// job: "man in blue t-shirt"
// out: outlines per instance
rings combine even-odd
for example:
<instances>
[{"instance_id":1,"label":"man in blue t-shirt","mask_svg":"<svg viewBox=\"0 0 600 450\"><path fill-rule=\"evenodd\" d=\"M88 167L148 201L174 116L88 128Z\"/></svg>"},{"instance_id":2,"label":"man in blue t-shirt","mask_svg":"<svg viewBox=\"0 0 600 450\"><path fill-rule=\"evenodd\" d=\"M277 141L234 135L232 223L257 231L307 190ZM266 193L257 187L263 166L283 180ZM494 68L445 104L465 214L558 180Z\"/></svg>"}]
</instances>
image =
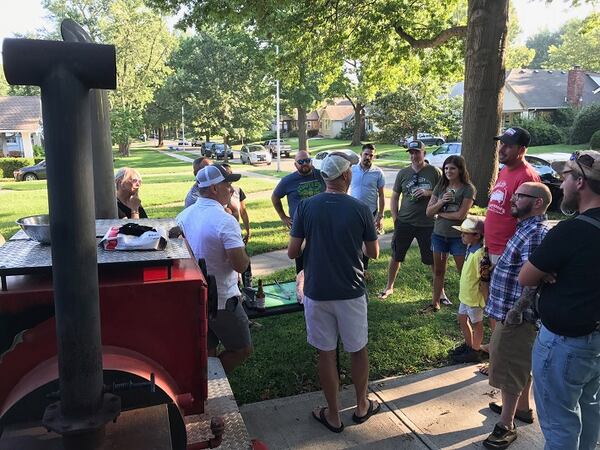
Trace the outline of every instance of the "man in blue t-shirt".
<instances>
[{"instance_id":1,"label":"man in blue t-shirt","mask_svg":"<svg viewBox=\"0 0 600 450\"><path fill-rule=\"evenodd\" d=\"M359 162L357 154L350 155L340 152L335 152L324 158L321 172L327 187L325 192L300 202L294 215L288 252L289 258L296 258L302 254L302 244L306 242L304 253L304 304L308 343L319 350L319 376L327 402L327 407L318 408L312 412L314 418L330 430L339 433L344 427L339 416L339 404L337 396L339 382L336 371L336 352L338 333L341 338L345 351L351 353L352 372L357 398L357 406L353 416L353 422L363 423L380 409L380 405L367 397L369 367L366 346L368 338L367 307L364 278L363 253L373 259L378 258L379 248L372 212L366 204L348 195L347 191L352 179L351 166Z\"/></svg>"},{"instance_id":2,"label":"man in blue t-shirt","mask_svg":"<svg viewBox=\"0 0 600 450\"><path fill-rule=\"evenodd\" d=\"M296 172L290 174L281 179L273 192L271 198L273 205L281 220L288 229L292 227L292 221L297 207L301 200L311 197L325 190L325 183L322 178L319 170L313 168L311 156L305 151L298 151L295 157L295 162ZM303 260L301 255L296 260L296 273L299 273L303 268ZM281 200L283 197L287 197L288 207L288 216L285 212Z\"/></svg>"}]
</instances>

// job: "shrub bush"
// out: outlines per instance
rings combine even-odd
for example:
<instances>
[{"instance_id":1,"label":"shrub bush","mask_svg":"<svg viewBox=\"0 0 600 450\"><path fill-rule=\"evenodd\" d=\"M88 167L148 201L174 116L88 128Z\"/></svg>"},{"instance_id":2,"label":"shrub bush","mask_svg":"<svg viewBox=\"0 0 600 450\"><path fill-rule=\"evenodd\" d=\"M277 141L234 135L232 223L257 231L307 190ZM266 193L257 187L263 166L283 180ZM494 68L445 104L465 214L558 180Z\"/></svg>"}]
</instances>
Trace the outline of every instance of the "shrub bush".
<instances>
[{"instance_id":1,"label":"shrub bush","mask_svg":"<svg viewBox=\"0 0 600 450\"><path fill-rule=\"evenodd\" d=\"M599 150L600 152L600 130L597 130L592 136L590 142L590 149L595 150Z\"/></svg>"},{"instance_id":2,"label":"shrub bush","mask_svg":"<svg viewBox=\"0 0 600 450\"><path fill-rule=\"evenodd\" d=\"M573 144L580 144L589 142L593 134L600 129L600 104L593 104L583 108L582 108L575 118L572 129L570 142Z\"/></svg>"},{"instance_id":3,"label":"shrub bush","mask_svg":"<svg viewBox=\"0 0 600 450\"><path fill-rule=\"evenodd\" d=\"M33 145L33 149L34 157L43 159L45 156L45 152L43 147L38 145Z\"/></svg>"},{"instance_id":4,"label":"shrub bush","mask_svg":"<svg viewBox=\"0 0 600 450\"><path fill-rule=\"evenodd\" d=\"M307 130L307 137L309 138L316 137L318 135L319 131L318 129L309 129L311 130Z\"/></svg>"},{"instance_id":5,"label":"shrub bush","mask_svg":"<svg viewBox=\"0 0 600 450\"><path fill-rule=\"evenodd\" d=\"M519 126L528 130L531 135L531 139L530 146L549 145L562 143L564 140L563 136L559 129L556 125L551 124L545 120L540 118L533 119L520 119L515 121L515 125Z\"/></svg>"},{"instance_id":6,"label":"shrub bush","mask_svg":"<svg viewBox=\"0 0 600 450\"><path fill-rule=\"evenodd\" d=\"M354 132L354 126L350 126L343 128L340 132L336 137L336 139L349 140L351 140L353 136Z\"/></svg>"},{"instance_id":7,"label":"shrub bush","mask_svg":"<svg viewBox=\"0 0 600 450\"><path fill-rule=\"evenodd\" d=\"M0 169L6 177L12 177L14 171L24 167L34 165L34 158L15 158L9 157L7 158L0 158Z\"/></svg>"}]
</instances>

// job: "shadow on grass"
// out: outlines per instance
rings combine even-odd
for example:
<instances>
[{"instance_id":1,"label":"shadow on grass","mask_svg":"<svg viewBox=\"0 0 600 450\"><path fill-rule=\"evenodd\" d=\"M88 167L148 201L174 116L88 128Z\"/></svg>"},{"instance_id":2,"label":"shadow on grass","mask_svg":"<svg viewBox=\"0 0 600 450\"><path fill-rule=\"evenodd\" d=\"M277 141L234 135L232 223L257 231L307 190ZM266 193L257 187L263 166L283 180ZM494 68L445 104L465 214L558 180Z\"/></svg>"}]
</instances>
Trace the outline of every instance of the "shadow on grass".
<instances>
[{"instance_id":1,"label":"shadow on grass","mask_svg":"<svg viewBox=\"0 0 600 450\"><path fill-rule=\"evenodd\" d=\"M431 299L431 270L421 264L418 249L411 248L398 276L394 294L384 301L377 299L377 294L385 285L389 252L384 252L377 261L370 262L370 271L374 276L374 281L368 287L370 301L368 306L369 326L370 380L415 373L450 364L447 352L462 340L457 321L458 297L458 277L454 266L449 267L446 288L448 295L455 300L454 305L444 308L436 314L423 315L418 312ZM307 344L303 313L294 313L289 315L272 317L258 320L262 327L251 329L255 351L248 361L231 374L230 379L237 400L241 404L279 397L289 396L320 389L317 375L316 360L316 351ZM351 384L349 355L341 351L340 359L343 384ZM293 280L295 276L293 268L264 277L266 283L276 278L279 282Z\"/></svg>"}]
</instances>

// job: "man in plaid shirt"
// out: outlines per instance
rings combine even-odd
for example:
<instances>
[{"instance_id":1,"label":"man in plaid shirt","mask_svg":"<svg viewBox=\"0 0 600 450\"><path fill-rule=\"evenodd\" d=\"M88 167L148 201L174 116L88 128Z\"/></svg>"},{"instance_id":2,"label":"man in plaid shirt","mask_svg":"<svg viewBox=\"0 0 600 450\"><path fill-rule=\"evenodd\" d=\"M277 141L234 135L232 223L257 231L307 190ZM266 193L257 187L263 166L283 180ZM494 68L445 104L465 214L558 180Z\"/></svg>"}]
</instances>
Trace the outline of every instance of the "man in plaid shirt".
<instances>
[{"instance_id":1,"label":"man in plaid shirt","mask_svg":"<svg viewBox=\"0 0 600 450\"><path fill-rule=\"evenodd\" d=\"M502 405L493 402L489 405L491 410L501 414L500 421L495 427L493 432L483 443L485 447L495 449L506 449L517 437L514 417L529 424L533 422L533 413L530 408L531 368L531 352L537 331L533 311L529 309L523 312L523 323L515 325L504 323L508 312L519 298L523 290L518 281L518 273L530 255L539 245L548 231L545 213L552 199L549 189L541 183L527 182L519 185L510 201L512 215L518 219L516 232L508 242L493 271L490 285L489 296L485 311L497 324L490 341L490 356L489 385L501 389Z\"/></svg>"}]
</instances>

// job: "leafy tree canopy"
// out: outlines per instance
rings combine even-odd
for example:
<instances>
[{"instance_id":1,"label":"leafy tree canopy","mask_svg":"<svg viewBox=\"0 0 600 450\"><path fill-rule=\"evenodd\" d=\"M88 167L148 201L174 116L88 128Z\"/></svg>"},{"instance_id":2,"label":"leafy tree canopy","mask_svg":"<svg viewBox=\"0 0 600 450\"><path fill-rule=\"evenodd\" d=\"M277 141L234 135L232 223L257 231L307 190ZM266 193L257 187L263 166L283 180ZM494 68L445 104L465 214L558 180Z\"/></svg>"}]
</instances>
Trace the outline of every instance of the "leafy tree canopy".
<instances>
[{"instance_id":1,"label":"leafy tree canopy","mask_svg":"<svg viewBox=\"0 0 600 450\"><path fill-rule=\"evenodd\" d=\"M558 45L551 45L548 51L549 55L547 67L554 69L569 69L576 65L581 66L584 70L593 71L600 71L600 13L593 13L584 20L573 20L568 22L563 28L563 33L561 37L561 43Z\"/></svg>"},{"instance_id":2,"label":"leafy tree canopy","mask_svg":"<svg viewBox=\"0 0 600 450\"><path fill-rule=\"evenodd\" d=\"M528 67L533 69L546 67L548 60L548 51L551 46L558 46L561 41L561 31L552 32L546 29L545 29L532 36L527 39L526 43L526 47L535 51L535 55L529 64Z\"/></svg>"}]
</instances>

